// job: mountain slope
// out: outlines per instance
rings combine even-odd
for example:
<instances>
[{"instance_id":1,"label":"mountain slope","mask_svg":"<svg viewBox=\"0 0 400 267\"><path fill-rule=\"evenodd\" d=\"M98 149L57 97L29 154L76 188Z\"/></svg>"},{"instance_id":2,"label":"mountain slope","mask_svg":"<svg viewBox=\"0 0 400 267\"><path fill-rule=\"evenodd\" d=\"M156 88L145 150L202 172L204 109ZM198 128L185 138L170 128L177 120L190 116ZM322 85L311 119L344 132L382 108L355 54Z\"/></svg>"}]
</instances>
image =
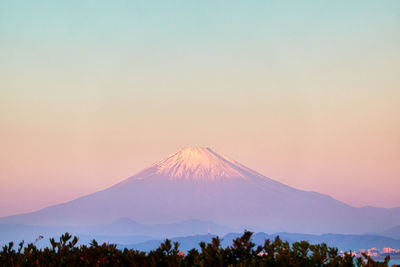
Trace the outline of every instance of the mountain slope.
<instances>
[{"instance_id":1,"label":"mountain slope","mask_svg":"<svg viewBox=\"0 0 400 267\"><path fill-rule=\"evenodd\" d=\"M162 224L195 219L209 221L237 228L242 226L254 230L274 232L283 231L314 233L333 232L349 233L376 232L395 226L400 220L400 209L354 208L323 194L298 190L268 178L224 156L218 154L209 148L193 147L195 148L184 148L131 177L105 190L94 193L63 204L52 206L33 213L0 218L0 222L8 222L41 225L62 225L103 224L110 223L122 217L126 217L145 224Z\"/></svg>"}]
</instances>

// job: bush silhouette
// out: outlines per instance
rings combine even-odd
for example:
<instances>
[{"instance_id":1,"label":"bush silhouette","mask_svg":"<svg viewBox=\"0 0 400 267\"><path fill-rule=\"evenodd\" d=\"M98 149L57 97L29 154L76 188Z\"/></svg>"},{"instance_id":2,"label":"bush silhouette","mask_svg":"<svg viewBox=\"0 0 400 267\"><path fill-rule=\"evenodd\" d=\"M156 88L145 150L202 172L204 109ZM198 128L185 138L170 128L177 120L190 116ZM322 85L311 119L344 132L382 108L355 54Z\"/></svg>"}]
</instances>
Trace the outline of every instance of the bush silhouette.
<instances>
[{"instance_id":1,"label":"bush silhouette","mask_svg":"<svg viewBox=\"0 0 400 267\"><path fill-rule=\"evenodd\" d=\"M377 262L364 253L362 258L355 258L350 252L340 256L336 248L328 247L325 243L312 245L305 241L296 242L291 245L277 237L273 241L266 239L263 246L256 246L251 240L252 232L245 231L242 236L233 240L232 245L225 248L221 248L221 240L217 237L212 239L211 243L200 242L200 251L192 248L185 256L180 250L177 242L173 243L167 239L158 248L147 253L132 249L117 249L116 245L104 243L100 245L94 239L89 246L83 245L77 246L78 238L66 233L60 237L58 242L51 237L50 241L51 247L39 249L32 243L24 247L24 242L20 243L18 248L14 249L13 241L3 247L0 253L0 266L145 266L228 266L294 266L298 267L307 266L327 266L332 267L357 266L361 267L388 266L390 256L386 257L384 262Z\"/></svg>"}]
</instances>

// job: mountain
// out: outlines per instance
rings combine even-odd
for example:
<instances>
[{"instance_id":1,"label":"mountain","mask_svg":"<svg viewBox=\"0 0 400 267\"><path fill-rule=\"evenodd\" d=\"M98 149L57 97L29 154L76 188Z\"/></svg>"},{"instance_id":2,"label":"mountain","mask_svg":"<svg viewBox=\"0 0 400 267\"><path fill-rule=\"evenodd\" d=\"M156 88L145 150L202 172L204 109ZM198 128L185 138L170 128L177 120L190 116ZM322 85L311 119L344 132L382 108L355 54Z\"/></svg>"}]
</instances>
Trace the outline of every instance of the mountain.
<instances>
[{"instance_id":1,"label":"mountain","mask_svg":"<svg viewBox=\"0 0 400 267\"><path fill-rule=\"evenodd\" d=\"M309 233L349 233L380 232L396 225L400 220L400 209L385 209L369 207L355 208L326 195L314 192L299 190L266 177L225 156L217 153L213 149L202 147L186 147L147 168L135 175L107 189L59 205L51 206L35 212L0 218L0 223L15 223L35 225L57 226L64 225L72 226L108 224L122 218L129 218L143 224L167 224L190 220L210 221L238 229L246 228L250 230L273 232L285 231Z\"/></svg>"},{"instance_id":2,"label":"mountain","mask_svg":"<svg viewBox=\"0 0 400 267\"><path fill-rule=\"evenodd\" d=\"M94 235L111 235L115 236L132 235L143 235L157 237L168 238L172 237L190 235L194 232L200 234L206 234L210 232L215 234L222 235L232 231L232 228L216 224L208 221L192 220L183 221L175 223L164 224L148 225L138 223L128 218L121 218L110 224L95 226L84 226L86 227L78 226L72 227L70 228L76 232L83 233L88 233Z\"/></svg>"},{"instance_id":3,"label":"mountain","mask_svg":"<svg viewBox=\"0 0 400 267\"><path fill-rule=\"evenodd\" d=\"M392 227L381 233L379 234L381 235L393 238L400 240L400 225L396 225L398 226Z\"/></svg>"},{"instance_id":4,"label":"mountain","mask_svg":"<svg viewBox=\"0 0 400 267\"><path fill-rule=\"evenodd\" d=\"M217 236L212 234L205 235L196 235L180 237L176 237L171 239L172 242L179 242L179 250L186 252L193 248L200 250L200 242L211 243L212 239ZM164 239L155 239L151 240L147 240L143 242L139 242L135 244L119 245L118 247L121 249L125 248L138 250L148 252L155 249L159 247L161 243L165 241Z\"/></svg>"}]
</instances>

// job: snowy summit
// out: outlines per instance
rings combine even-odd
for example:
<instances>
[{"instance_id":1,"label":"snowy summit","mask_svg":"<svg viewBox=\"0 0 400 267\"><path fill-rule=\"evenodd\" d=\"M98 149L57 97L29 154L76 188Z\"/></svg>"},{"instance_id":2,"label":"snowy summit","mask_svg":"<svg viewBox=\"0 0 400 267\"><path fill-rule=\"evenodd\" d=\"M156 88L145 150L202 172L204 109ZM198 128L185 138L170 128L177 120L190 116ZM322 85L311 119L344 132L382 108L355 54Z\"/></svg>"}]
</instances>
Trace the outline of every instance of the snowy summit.
<instances>
[{"instance_id":1,"label":"snowy summit","mask_svg":"<svg viewBox=\"0 0 400 267\"><path fill-rule=\"evenodd\" d=\"M217 153L208 147L184 147L175 153L171 154L164 159L154 164L149 168L134 176L140 179L151 176L161 176L173 179L198 180L217 180L235 178L247 179L249 175L254 176L262 176L257 173L237 162L227 157Z\"/></svg>"}]
</instances>

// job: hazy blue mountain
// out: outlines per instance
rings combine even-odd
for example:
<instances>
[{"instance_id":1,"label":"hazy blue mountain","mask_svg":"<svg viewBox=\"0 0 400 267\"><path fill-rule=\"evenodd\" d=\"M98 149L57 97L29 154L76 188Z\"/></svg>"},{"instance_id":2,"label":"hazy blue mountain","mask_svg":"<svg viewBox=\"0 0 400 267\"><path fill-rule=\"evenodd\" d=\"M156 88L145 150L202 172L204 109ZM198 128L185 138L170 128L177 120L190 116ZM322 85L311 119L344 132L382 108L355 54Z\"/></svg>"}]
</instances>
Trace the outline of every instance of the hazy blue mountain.
<instances>
[{"instance_id":1,"label":"hazy blue mountain","mask_svg":"<svg viewBox=\"0 0 400 267\"><path fill-rule=\"evenodd\" d=\"M73 227L81 232L87 233L107 235L144 235L162 237L171 237L189 235L193 234L193 232L200 234L206 234L210 232L218 235L225 234L233 230L231 228L207 221L195 220L189 220L173 223L165 224L147 225L138 223L128 218L121 218L110 224L98 226Z\"/></svg>"},{"instance_id":2,"label":"hazy blue mountain","mask_svg":"<svg viewBox=\"0 0 400 267\"><path fill-rule=\"evenodd\" d=\"M193 248L200 249L199 243L202 242L207 242L207 243L211 242L212 238L217 236L216 235L208 234L206 235L194 235L190 236L182 237L171 238L170 240L173 242L179 242L179 249L182 251L187 251ZM153 250L159 247L161 243L165 241L165 239L156 239L154 240L149 240L135 244L121 245L117 246L120 248L126 248L135 249L148 252L148 251Z\"/></svg>"},{"instance_id":3,"label":"hazy blue mountain","mask_svg":"<svg viewBox=\"0 0 400 267\"><path fill-rule=\"evenodd\" d=\"M381 234L381 235L393 238L398 239L400 240L400 225L397 226L393 227L390 227L392 228L386 230L379 234Z\"/></svg>"},{"instance_id":4,"label":"hazy blue mountain","mask_svg":"<svg viewBox=\"0 0 400 267\"><path fill-rule=\"evenodd\" d=\"M182 149L135 175L107 189L59 205L51 206L35 212L0 218L0 223L13 223L48 226L71 226L111 224L122 217L148 225L161 224L165 225L181 221L195 220L208 221L238 229L248 228L255 231L274 232L284 231L310 233L351 233L380 232L397 225L400 220L400 208L388 209L369 207L355 208L324 194L299 190L266 177L225 156L218 154L209 148L194 147ZM175 234L179 230L192 231L193 234L208 233L203 230L199 232L192 224L188 229L184 225L179 229L168 229ZM120 222L123 229L126 222Z\"/></svg>"}]
</instances>

